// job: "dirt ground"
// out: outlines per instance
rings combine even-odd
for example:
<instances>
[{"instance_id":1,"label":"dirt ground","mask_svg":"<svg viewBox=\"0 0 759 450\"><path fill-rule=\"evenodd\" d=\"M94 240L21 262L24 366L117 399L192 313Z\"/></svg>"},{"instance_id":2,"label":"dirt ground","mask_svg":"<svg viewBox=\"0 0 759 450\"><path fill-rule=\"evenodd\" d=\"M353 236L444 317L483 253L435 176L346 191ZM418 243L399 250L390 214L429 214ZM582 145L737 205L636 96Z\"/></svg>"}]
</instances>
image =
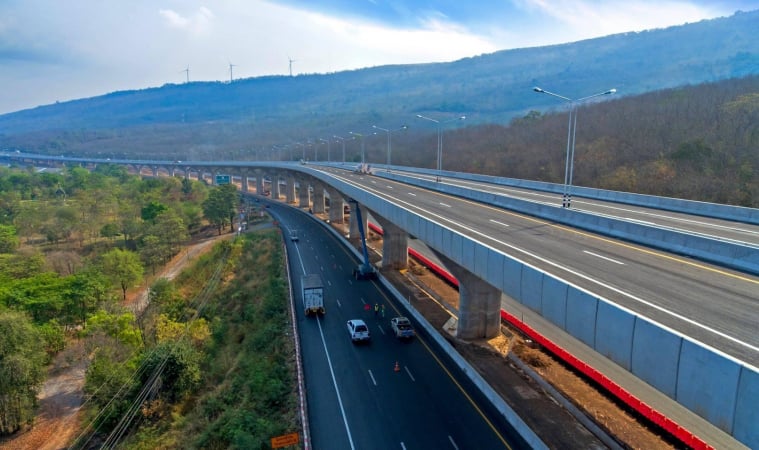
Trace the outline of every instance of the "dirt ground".
<instances>
[{"instance_id":1,"label":"dirt ground","mask_svg":"<svg viewBox=\"0 0 759 450\"><path fill-rule=\"evenodd\" d=\"M48 377L38 395L39 409L33 426L29 429L7 438L0 440L0 448L16 450L52 450L65 449L76 438L80 428L80 410L83 400L83 388L88 360L84 352L84 343L78 340L72 340L64 351L58 354L48 370ZM142 311L147 303L147 287L159 278L172 279L179 274L186 264L209 250L216 241L233 237L232 232L218 236L214 233L208 232L178 254L156 275L148 277L142 285L127 292L126 306L135 312Z\"/></svg>"}]
</instances>

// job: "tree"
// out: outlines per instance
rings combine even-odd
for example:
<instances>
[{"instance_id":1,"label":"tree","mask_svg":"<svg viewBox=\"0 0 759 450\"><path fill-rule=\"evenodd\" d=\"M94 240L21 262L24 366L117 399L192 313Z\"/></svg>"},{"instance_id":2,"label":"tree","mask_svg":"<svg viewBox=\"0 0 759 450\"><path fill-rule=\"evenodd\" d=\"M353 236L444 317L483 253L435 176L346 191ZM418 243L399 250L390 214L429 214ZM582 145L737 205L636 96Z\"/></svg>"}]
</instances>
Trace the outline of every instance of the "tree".
<instances>
[{"instance_id":1,"label":"tree","mask_svg":"<svg viewBox=\"0 0 759 450\"><path fill-rule=\"evenodd\" d=\"M126 293L127 289L141 282L144 269L137 254L126 250L114 249L101 256L101 269L105 276L115 284L120 286L122 290L124 300L126 300Z\"/></svg>"},{"instance_id":2,"label":"tree","mask_svg":"<svg viewBox=\"0 0 759 450\"><path fill-rule=\"evenodd\" d=\"M46 355L41 337L25 314L11 311L0 312L0 381L0 434L10 434L20 429L23 425L33 421L37 390L44 378L44 370L46 359Z\"/></svg>"},{"instance_id":3,"label":"tree","mask_svg":"<svg viewBox=\"0 0 759 450\"><path fill-rule=\"evenodd\" d=\"M13 253L19 244L19 240L16 234L16 230L14 226L10 225L0 225L0 253Z\"/></svg>"},{"instance_id":4,"label":"tree","mask_svg":"<svg viewBox=\"0 0 759 450\"><path fill-rule=\"evenodd\" d=\"M237 193L236 186L230 184L219 186L210 191L208 198L203 203L203 209L205 217L218 228L218 233L220 236L223 228L226 224L231 224L236 212L236 207L238 198Z\"/></svg>"},{"instance_id":5,"label":"tree","mask_svg":"<svg viewBox=\"0 0 759 450\"><path fill-rule=\"evenodd\" d=\"M157 217L169 209L166 205L156 201L151 201L145 206L141 209L141 217L143 221L150 222L154 222Z\"/></svg>"}]
</instances>

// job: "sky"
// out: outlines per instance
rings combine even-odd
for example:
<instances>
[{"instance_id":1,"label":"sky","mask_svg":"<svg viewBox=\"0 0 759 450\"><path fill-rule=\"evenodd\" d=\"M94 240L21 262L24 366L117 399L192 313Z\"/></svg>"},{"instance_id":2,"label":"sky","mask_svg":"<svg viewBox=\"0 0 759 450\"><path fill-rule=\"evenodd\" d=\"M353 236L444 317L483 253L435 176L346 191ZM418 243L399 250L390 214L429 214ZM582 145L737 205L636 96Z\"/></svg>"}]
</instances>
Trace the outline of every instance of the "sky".
<instances>
[{"instance_id":1,"label":"sky","mask_svg":"<svg viewBox=\"0 0 759 450\"><path fill-rule=\"evenodd\" d=\"M320 0L0 0L0 114L58 102L107 94L115 91L139 89L189 81L217 81L271 75L326 73L391 64L445 62L502 50L566 43L613 34L663 28L759 9L758 0Z\"/></svg>"}]
</instances>

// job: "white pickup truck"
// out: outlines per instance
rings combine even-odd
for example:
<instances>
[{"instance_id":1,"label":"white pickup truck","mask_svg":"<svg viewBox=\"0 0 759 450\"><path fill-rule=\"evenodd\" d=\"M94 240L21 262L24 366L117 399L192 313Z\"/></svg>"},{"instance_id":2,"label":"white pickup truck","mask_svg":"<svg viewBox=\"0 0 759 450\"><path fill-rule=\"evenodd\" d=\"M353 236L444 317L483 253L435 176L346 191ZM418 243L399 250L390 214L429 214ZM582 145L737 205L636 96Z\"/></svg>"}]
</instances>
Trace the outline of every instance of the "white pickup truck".
<instances>
[{"instance_id":1,"label":"white pickup truck","mask_svg":"<svg viewBox=\"0 0 759 450\"><path fill-rule=\"evenodd\" d=\"M391 319L391 327L394 333L397 338L411 338L415 336L415 332L409 320L405 317L402 316Z\"/></svg>"}]
</instances>

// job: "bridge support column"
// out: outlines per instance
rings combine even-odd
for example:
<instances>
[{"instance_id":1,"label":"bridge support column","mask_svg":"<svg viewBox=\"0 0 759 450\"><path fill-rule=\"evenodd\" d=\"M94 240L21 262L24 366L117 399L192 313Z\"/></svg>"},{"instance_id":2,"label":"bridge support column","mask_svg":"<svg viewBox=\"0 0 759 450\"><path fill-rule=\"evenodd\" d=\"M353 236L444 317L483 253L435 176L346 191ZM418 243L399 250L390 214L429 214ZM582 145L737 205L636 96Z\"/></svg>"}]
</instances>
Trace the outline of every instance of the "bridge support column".
<instances>
[{"instance_id":1,"label":"bridge support column","mask_svg":"<svg viewBox=\"0 0 759 450\"><path fill-rule=\"evenodd\" d=\"M459 315L457 329L457 337L464 340L487 339L497 336L500 330L501 291L473 274L465 268L454 263L444 256L438 254L439 258L443 261L459 282Z\"/></svg>"},{"instance_id":2,"label":"bridge support column","mask_svg":"<svg viewBox=\"0 0 759 450\"><path fill-rule=\"evenodd\" d=\"M329 217L330 223L339 224L344 223L344 203L343 198L337 190L333 189L328 189L328 194L330 199L329 206Z\"/></svg>"},{"instance_id":3,"label":"bridge support column","mask_svg":"<svg viewBox=\"0 0 759 450\"><path fill-rule=\"evenodd\" d=\"M288 176L286 179L286 203L290 204L295 203L295 194L296 196L295 187L295 178L292 176Z\"/></svg>"},{"instance_id":4,"label":"bridge support column","mask_svg":"<svg viewBox=\"0 0 759 450\"><path fill-rule=\"evenodd\" d=\"M264 181L262 173L258 172L256 174L256 194L259 195L264 195L265 190Z\"/></svg>"},{"instance_id":5,"label":"bridge support column","mask_svg":"<svg viewBox=\"0 0 759 450\"><path fill-rule=\"evenodd\" d=\"M275 173L271 175L271 198L275 200L279 200L280 196L280 192L279 175Z\"/></svg>"},{"instance_id":6,"label":"bridge support column","mask_svg":"<svg viewBox=\"0 0 759 450\"><path fill-rule=\"evenodd\" d=\"M358 241L360 238L359 224L357 219L357 215L353 208L357 207L355 203L351 203L351 212L349 218L349 239ZM361 225L366 233L367 228L368 216L368 211L362 207L362 219L363 223Z\"/></svg>"},{"instance_id":7,"label":"bridge support column","mask_svg":"<svg viewBox=\"0 0 759 450\"><path fill-rule=\"evenodd\" d=\"M247 194L249 189L248 182L248 176L247 172L246 172L241 175L241 188L242 192Z\"/></svg>"},{"instance_id":8,"label":"bridge support column","mask_svg":"<svg viewBox=\"0 0 759 450\"><path fill-rule=\"evenodd\" d=\"M382 268L387 268L399 270L404 269L408 267L407 233L395 225L380 217L375 214L371 215L380 223L383 232L382 236L383 240L382 257Z\"/></svg>"},{"instance_id":9,"label":"bridge support column","mask_svg":"<svg viewBox=\"0 0 759 450\"><path fill-rule=\"evenodd\" d=\"M324 186L320 183L315 183L313 189L313 212L317 214L323 214L325 211L325 193Z\"/></svg>"},{"instance_id":10,"label":"bridge support column","mask_svg":"<svg viewBox=\"0 0 759 450\"><path fill-rule=\"evenodd\" d=\"M301 208L308 208L310 205L310 200L309 183L302 177L298 179L298 206Z\"/></svg>"}]
</instances>

